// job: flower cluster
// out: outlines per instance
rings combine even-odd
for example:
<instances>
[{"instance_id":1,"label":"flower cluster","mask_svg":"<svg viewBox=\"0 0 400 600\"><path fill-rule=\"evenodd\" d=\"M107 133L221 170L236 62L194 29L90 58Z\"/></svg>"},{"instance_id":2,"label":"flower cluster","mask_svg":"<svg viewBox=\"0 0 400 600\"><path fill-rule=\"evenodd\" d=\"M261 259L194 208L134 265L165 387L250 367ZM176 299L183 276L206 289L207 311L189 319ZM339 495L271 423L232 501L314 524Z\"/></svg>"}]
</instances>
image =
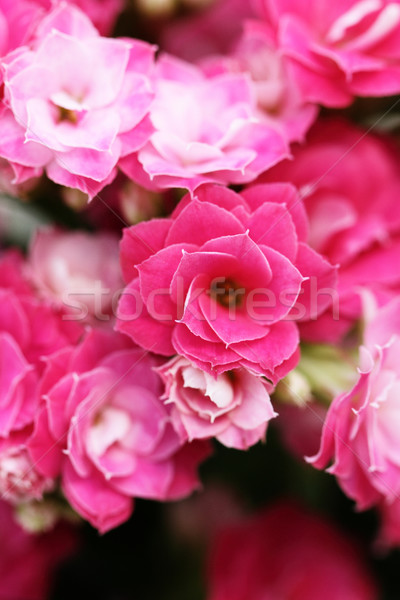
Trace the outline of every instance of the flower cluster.
<instances>
[{"instance_id":1,"label":"flower cluster","mask_svg":"<svg viewBox=\"0 0 400 600\"><path fill-rule=\"evenodd\" d=\"M291 0L223 0L159 33L159 48L146 40L109 36L125 4L122 0L0 0L0 185L5 195L20 196L50 216L64 199L65 217L36 230L18 248L18 238L5 210L0 213L0 496L14 506L25 507L56 497L103 533L128 520L137 497L163 501L182 498L199 486L198 467L212 452L211 440L241 451L265 440L270 421L281 421L284 442L297 456L321 439L321 450L307 460L320 469L327 467L360 510L377 507L382 517L381 541L400 545L399 444L400 377L400 272L399 152L393 135L372 132L366 120L356 125L333 111L370 98L400 94L400 2L396 0L314 0L310 3ZM256 523L251 543L255 554L244 566L254 583L253 597L267 597L271 585L279 597L321 598L327 580L301 579L302 561L287 580L283 574L287 554L313 558L332 544L336 555L354 556L331 531L288 510L276 518L291 520L299 538L308 527L317 532L309 545L288 547L269 516L261 525L269 535L265 549ZM330 597L369 598L357 570L346 570L344 559L328 567L343 573ZM249 592L219 581L219 566L212 599L248 597ZM278 570L268 582L259 565L265 554L275 558ZM236 15L216 40L216 22ZM239 573L243 557L232 556Z\"/></svg>"}]
</instances>

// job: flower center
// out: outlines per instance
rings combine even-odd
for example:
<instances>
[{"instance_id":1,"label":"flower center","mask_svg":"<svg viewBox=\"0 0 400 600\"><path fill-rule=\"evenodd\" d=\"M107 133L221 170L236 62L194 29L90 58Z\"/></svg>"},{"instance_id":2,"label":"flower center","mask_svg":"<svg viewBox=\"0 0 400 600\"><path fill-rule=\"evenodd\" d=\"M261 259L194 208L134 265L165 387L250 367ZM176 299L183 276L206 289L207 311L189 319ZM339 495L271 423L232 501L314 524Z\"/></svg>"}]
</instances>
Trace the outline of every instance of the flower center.
<instances>
[{"instance_id":1,"label":"flower center","mask_svg":"<svg viewBox=\"0 0 400 600\"><path fill-rule=\"evenodd\" d=\"M228 308L237 308L243 305L245 290L244 288L240 287L230 278L224 278L217 278L212 282L209 294L222 306Z\"/></svg>"},{"instance_id":2,"label":"flower center","mask_svg":"<svg viewBox=\"0 0 400 600\"><path fill-rule=\"evenodd\" d=\"M58 123L67 121L75 125L78 121L78 116L76 111L59 106L58 107Z\"/></svg>"}]
</instances>

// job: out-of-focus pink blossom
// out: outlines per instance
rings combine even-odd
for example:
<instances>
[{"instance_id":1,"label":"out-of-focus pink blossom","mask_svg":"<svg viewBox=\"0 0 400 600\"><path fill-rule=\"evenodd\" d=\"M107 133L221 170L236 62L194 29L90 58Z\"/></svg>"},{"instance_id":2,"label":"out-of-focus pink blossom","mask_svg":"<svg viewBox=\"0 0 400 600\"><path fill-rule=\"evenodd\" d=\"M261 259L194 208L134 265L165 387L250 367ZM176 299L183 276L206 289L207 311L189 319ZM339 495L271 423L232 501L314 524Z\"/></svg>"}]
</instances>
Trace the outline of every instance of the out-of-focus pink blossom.
<instances>
[{"instance_id":1,"label":"out-of-focus pink blossom","mask_svg":"<svg viewBox=\"0 0 400 600\"><path fill-rule=\"evenodd\" d=\"M330 119L318 122L311 130L306 145L295 148L293 161L286 161L261 177L261 181L290 181L298 187L309 218L310 230L308 239L311 246L339 267L338 291L339 305L339 320L334 321L329 311L314 322L302 325L302 336L310 341L336 342L353 326L361 314L360 289L365 288L372 292L380 304L388 302L400 290L400 278L398 266L400 258L400 214L398 207L400 180L398 165L399 155L388 141L372 135L342 119Z\"/></svg>"},{"instance_id":2,"label":"out-of-focus pink blossom","mask_svg":"<svg viewBox=\"0 0 400 600\"><path fill-rule=\"evenodd\" d=\"M13 599L30 600L47 600L55 569L59 563L74 551L77 541L73 531L62 524L49 533L38 535L33 535L25 531L16 523L10 506L4 502L0 502L0 598L9 600Z\"/></svg>"},{"instance_id":3,"label":"out-of-focus pink blossom","mask_svg":"<svg viewBox=\"0 0 400 600\"><path fill-rule=\"evenodd\" d=\"M292 72L305 98L311 101L331 107L349 106L354 96L389 96L400 92L400 5L398 0L347 0L335 2L328 0L313 0L309 3L296 0L254 0L255 8L274 33L280 50L290 59Z\"/></svg>"},{"instance_id":4,"label":"out-of-focus pink blossom","mask_svg":"<svg viewBox=\"0 0 400 600\"><path fill-rule=\"evenodd\" d=\"M262 172L288 156L288 149L283 134L257 116L256 103L251 83L244 75L227 73L208 78L198 67L164 54L158 61L155 77L155 96L150 115L155 131L145 145L136 153L121 160L119 165L127 175L145 187L157 190L173 187L179 187L194 191L201 183L213 182L226 184L252 181Z\"/></svg>"},{"instance_id":5,"label":"out-of-focus pink blossom","mask_svg":"<svg viewBox=\"0 0 400 600\"><path fill-rule=\"evenodd\" d=\"M184 440L203 439L214 437L226 446L241 449L246 449L265 437L268 421L276 415L271 404L266 384L262 379L249 373L244 369L236 369L214 376L196 367L183 357L177 357L157 369L166 384L165 403L172 406L171 417L174 427Z\"/></svg>"},{"instance_id":6,"label":"out-of-focus pink blossom","mask_svg":"<svg viewBox=\"0 0 400 600\"><path fill-rule=\"evenodd\" d=\"M45 169L49 178L60 184L79 189L92 197L115 177L117 160L142 146L153 130L147 116L153 95L149 78L152 67L154 48L144 42L133 40L119 40L100 37L88 18L77 8L61 3L43 20L36 31L34 47L22 48L4 58L2 64L4 75L4 103L7 108L2 111L0 118L2 137L0 141L0 155L11 163L15 170L15 182L19 183Z\"/></svg>"},{"instance_id":7,"label":"out-of-focus pink blossom","mask_svg":"<svg viewBox=\"0 0 400 600\"><path fill-rule=\"evenodd\" d=\"M100 320L109 320L117 305L117 294L122 286L122 278L120 272L118 258L119 254L117 237L107 233L92 234L81 232L63 232L52 229L44 229L38 231L32 242L29 255L30 273L38 291L41 295L71 313L71 319L82 320L94 318Z\"/></svg>"},{"instance_id":8,"label":"out-of-focus pink blossom","mask_svg":"<svg viewBox=\"0 0 400 600\"><path fill-rule=\"evenodd\" d=\"M45 9L47 8L41 0L0 0L0 57L5 55L9 52L25 44L31 40L36 28L40 21L46 14Z\"/></svg>"},{"instance_id":9,"label":"out-of-focus pink blossom","mask_svg":"<svg viewBox=\"0 0 400 600\"><path fill-rule=\"evenodd\" d=\"M317 455L309 459L314 466L321 469L332 463L328 471L335 476L344 492L357 503L358 508L363 510L375 505L386 504L385 512L390 511L390 507L393 503L397 504L400 491L400 455L398 441L398 435L400 415L400 369L398 360L400 349L400 301L396 299L379 311L367 328L365 335L365 346L361 348L360 371L359 380L350 392L337 397L330 406L323 429L320 449Z\"/></svg>"},{"instance_id":10,"label":"out-of-focus pink blossom","mask_svg":"<svg viewBox=\"0 0 400 600\"><path fill-rule=\"evenodd\" d=\"M315 105L305 102L290 75L287 68L286 59L280 54L270 33L263 25L257 22L249 22L246 27L244 33L230 54L226 56L216 56L204 59L202 66L209 75L226 72L243 72L251 76L257 99L259 111L259 116L279 129L290 142L302 140L317 116L318 109Z\"/></svg>"},{"instance_id":11,"label":"out-of-focus pink blossom","mask_svg":"<svg viewBox=\"0 0 400 600\"><path fill-rule=\"evenodd\" d=\"M167 356L177 353L185 357L201 369L215 375L242 366L255 373L265 375L275 382L293 368L298 358L298 331L295 321L315 318L330 302L332 298L314 293L321 287L335 289L335 269L304 242L307 236L307 221L301 201L291 185L254 186L240 195L220 186L204 186L197 191L194 200L188 194L180 203L170 219L148 221L125 230L121 248L121 261L124 278L128 284L120 298L117 328L130 336L141 346Z\"/></svg>"},{"instance_id":12,"label":"out-of-focus pink blossom","mask_svg":"<svg viewBox=\"0 0 400 600\"><path fill-rule=\"evenodd\" d=\"M281 503L269 508L251 519L229 527L217 534L209 561L208 600L275 600L279 599L292 600L343 600L377 600L378 594L375 584L362 557L360 549L329 523L316 516L307 513L295 505Z\"/></svg>"},{"instance_id":13,"label":"out-of-focus pink blossom","mask_svg":"<svg viewBox=\"0 0 400 600\"><path fill-rule=\"evenodd\" d=\"M207 454L207 447L201 442L184 445L171 425L168 411L160 399L161 382L153 368L156 363L154 358L129 344L128 340L119 335L93 331L73 350L62 351L49 359L42 385L45 401L38 419L34 435L29 444L29 450L38 470L46 477L61 476L63 492L73 508L103 533L130 518L134 496L162 500L180 498L191 492L197 485L196 467Z\"/></svg>"}]
</instances>

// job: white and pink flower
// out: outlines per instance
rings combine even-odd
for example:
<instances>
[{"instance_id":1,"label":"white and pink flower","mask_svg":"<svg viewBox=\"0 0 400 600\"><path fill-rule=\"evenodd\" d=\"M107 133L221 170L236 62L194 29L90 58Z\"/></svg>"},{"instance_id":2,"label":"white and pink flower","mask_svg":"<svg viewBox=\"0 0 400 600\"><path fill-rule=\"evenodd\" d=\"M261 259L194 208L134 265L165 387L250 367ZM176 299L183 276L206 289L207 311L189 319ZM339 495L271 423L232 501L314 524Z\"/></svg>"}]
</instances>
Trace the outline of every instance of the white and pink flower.
<instances>
[{"instance_id":1,"label":"white and pink flower","mask_svg":"<svg viewBox=\"0 0 400 600\"><path fill-rule=\"evenodd\" d=\"M164 397L166 404L172 406L171 417L175 429L184 440L205 439L214 437L224 445L240 449L245 449L265 438L268 421L276 416L269 397L266 382L261 378L251 374L244 369L236 369L214 376L198 368L183 357L176 357L158 368L158 372L161 376L166 386Z\"/></svg>"}]
</instances>

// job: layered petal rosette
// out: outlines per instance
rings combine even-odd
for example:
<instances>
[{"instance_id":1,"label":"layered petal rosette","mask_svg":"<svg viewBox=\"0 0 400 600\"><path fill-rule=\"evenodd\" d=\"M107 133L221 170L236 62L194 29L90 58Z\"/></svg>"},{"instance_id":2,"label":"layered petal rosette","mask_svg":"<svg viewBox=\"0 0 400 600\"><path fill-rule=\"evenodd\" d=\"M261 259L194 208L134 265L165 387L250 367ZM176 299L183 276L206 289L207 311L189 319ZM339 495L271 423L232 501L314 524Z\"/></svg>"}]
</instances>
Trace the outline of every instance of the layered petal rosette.
<instances>
[{"instance_id":1,"label":"layered petal rosette","mask_svg":"<svg viewBox=\"0 0 400 600\"><path fill-rule=\"evenodd\" d=\"M57 183L79 189L92 197L115 177L118 159L140 148L152 131L147 115L153 95L149 78L153 62L154 47L140 41L102 38L85 15L76 8L62 3L51 12L36 31L35 44L30 48L24 47L4 58L2 64L4 75L4 102L7 108L2 113L0 120L3 134L0 143L0 154L14 166L17 182L45 171L48 177Z\"/></svg>"},{"instance_id":2,"label":"layered petal rosette","mask_svg":"<svg viewBox=\"0 0 400 600\"><path fill-rule=\"evenodd\" d=\"M203 186L192 200L188 194L180 203L170 219L154 220L125 229L121 250L122 271L128 284L120 298L117 328L130 336L140 345L163 355L180 354L205 371L216 374L241 366L276 381L293 367L297 359L299 338L296 321L314 319L330 303L331 297L327 290L335 290L335 268L307 246L307 222L301 201L292 185L256 186L240 194L217 186Z\"/></svg>"},{"instance_id":3,"label":"layered petal rosette","mask_svg":"<svg viewBox=\"0 0 400 600\"><path fill-rule=\"evenodd\" d=\"M61 351L49 359L42 384L44 401L34 434L29 444L30 454L40 472L46 477L61 477L62 490L72 507L100 531L104 532L124 522L131 514L134 496L162 500L180 498L191 492L197 486L196 467L207 454L207 447L201 442L185 445L172 427L168 411L161 400L161 381L153 368L156 364L156 359L140 349L132 348L128 340L119 335L93 331L89 333L83 343L72 350Z\"/></svg>"},{"instance_id":4,"label":"layered petal rosette","mask_svg":"<svg viewBox=\"0 0 400 600\"><path fill-rule=\"evenodd\" d=\"M166 404L172 406L171 415L172 423L184 440L215 438L224 445L240 449L246 449L265 437L268 421L276 416L270 400L266 383L263 379L251 374L246 369L236 369L220 374L216 377L196 367L183 357L176 357L158 369L166 387L164 396Z\"/></svg>"},{"instance_id":5,"label":"layered petal rosette","mask_svg":"<svg viewBox=\"0 0 400 600\"><path fill-rule=\"evenodd\" d=\"M226 184L249 182L262 172L289 155L286 140L278 130L257 117L255 94L250 80L242 74L223 74L208 78L198 67L164 54L158 61L155 76L155 99L151 109L151 119L155 130L148 142L136 153L120 161L121 168L130 177L147 188L156 189L179 187L193 191L202 183L213 182Z\"/></svg>"},{"instance_id":6,"label":"layered petal rosette","mask_svg":"<svg viewBox=\"0 0 400 600\"><path fill-rule=\"evenodd\" d=\"M346 0L332 3L328 0L314 0L309 3L292 0L254 0L259 14L271 28L283 53L290 59L292 73L306 99L330 107L340 107L349 105L355 96L383 96L395 94L400 91L400 7L398 0Z\"/></svg>"},{"instance_id":7,"label":"layered petal rosette","mask_svg":"<svg viewBox=\"0 0 400 600\"><path fill-rule=\"evenodd\" d=\"M384 536L387 540L399 542L399 528L400 456L398 438L400 411L400 371L398 358L400 350L400 301L396 299L378 312L376 317L367 329L365 337L366 346L361 348L360 373L358 381L352 390L336 398L330 406L323 429L320 450L310 461L316 468L324 468L332 461L328 471L335 476L344 492L357 503L357 507L363 510L375 505L383 509L385 520Z\"/></svg>"},{"instance_id":8,"label":"layered petal rosette","mask_svg":"<svg viewBox=\"0 0 400 600\"><path fill-rule=\"evenodd\" d=\"M261 177L260 181L289 181L298 187L308 215L310 228L309 241L310 245L332 262L339 264L337 293L339 320L334 321L330 309L315 322L310 322L302 326L302 336L309 341L338 342L363 314L359 290L366 289L373 293L379 305L384 305L400 291L400 276L398 266L400 258L400 217L398 202L400 192L399 155L393 144L386 138L373 135L343 119L332 118L316 123L310 131L307 143L294 149L292 161L285 161Z\"/></svg>"}]
</instances>

